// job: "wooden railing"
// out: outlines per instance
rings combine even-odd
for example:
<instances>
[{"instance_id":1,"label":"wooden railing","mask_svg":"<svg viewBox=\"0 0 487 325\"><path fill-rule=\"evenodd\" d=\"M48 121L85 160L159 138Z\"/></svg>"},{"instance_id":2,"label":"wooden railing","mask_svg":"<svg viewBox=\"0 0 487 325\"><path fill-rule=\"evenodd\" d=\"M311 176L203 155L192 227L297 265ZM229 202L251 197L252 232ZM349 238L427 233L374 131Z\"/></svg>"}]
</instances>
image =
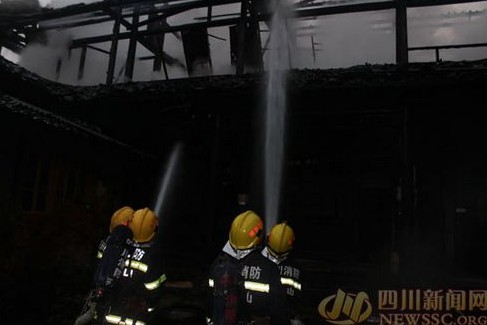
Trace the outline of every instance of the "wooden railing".
<instances>
[{"instance_id":1,"label":"wooden railing","mask_svg":"<svg viewBox=\"0 0 487 325\"><path fill-rule=\"evenodd\" d=\"M487 43L473 43L469 44L449 45L433 46L411 47L408 48L408 51L417 51L430 50L434 50L435 52L435 56L436 62L440 62L441 61L440 54L440 50L443 49L457 49L464 48L483 47L487 47Z\"/></svg>"}]
</instances>

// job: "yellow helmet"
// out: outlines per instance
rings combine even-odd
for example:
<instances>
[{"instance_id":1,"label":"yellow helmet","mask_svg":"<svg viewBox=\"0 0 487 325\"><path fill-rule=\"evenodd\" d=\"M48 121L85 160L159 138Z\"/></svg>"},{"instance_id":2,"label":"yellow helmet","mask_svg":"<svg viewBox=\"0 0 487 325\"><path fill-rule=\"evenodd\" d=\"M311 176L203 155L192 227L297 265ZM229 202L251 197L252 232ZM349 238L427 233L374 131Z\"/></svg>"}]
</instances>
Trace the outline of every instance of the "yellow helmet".
<instances>
[{"instance_id":1,"label":"yellow helmet","mask_svg":"<svg viewBox=\"0 0 487 325\"><path fill-rule=\"evenodd\" d=\"M144 208L138 210L134 212L133 217L129 225L129 226L133 233L133 237L136 242L146 242L151 240L155 235L157 229L158 223L158 219L154 212L148 208Z\"/></svg>"},{"instance_id":2,"label":"yellow helmet","mask_svg":"<svg viewBox=\"0 0 487 325\"><path fill-rule=\"evenodd\" d=\"M123 207L114 212L114 213L111 218L109 230L110 234L116 226L121 225L128 225L128 223L132 217L134 212L134 211L131 207L127 206L123 206Z\"/></svg>"},{"instance_id":3,"label":"yellow helmet","mask_svg":"<svg viewBox=\"0 0 487 325\"><path fill-rule=\"evenodd\" d=\"M285 222L274 225L268 236L267 246L271 252L276 255L283 255L290 252L293 247L294 241L295 241L295 237L293 229Z\"/></svg>"},{"instance_id":4,"label":"yellow helmet","mask_svg":"<svg viewBox=\"0 0 487 325\"><path fill-rule=\"evenodd\" d=\"M240 214L233 220L229 234L229 241L231 245L234 249L243 250L253 248L259 244L262 240L263 226L263 222L261 218L254 212L250 210Z\"/></svg>"}]
</instances>

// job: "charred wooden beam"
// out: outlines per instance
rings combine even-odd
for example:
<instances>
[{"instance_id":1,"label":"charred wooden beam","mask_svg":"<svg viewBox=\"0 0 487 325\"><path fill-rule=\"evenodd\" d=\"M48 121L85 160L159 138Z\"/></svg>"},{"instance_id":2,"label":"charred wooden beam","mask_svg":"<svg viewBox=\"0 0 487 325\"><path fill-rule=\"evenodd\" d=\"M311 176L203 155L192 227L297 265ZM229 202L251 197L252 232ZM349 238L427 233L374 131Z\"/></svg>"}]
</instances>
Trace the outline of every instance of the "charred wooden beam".
<instances>
[{"instance_id":1,"label":"charred wooden beam","mask_svg":"<svg viewBox=\"0 0 487 325\"><path fill-rule=\"evenodd\" d=\"M178 8L186 10L205 7L207 6L207 0L197 0L189 2L179 3L179 1L155 0L147 1L141 0L109 1L111 0L87 4L74 5L58 9L43 9L40 13L24 14L0 14L0 20L4 23L10 26L20 26L30 24L36 24L42 21L53 20L90 13L94 15L106 16L105 11L114 6L118 6L131 9L132 6L165 3L164 8L140 9L140 15L146 15L150 13L161 12L167 12L171 15L171 9L180 12ZM237 3L241 0L214 0L214 4L224 4ZM122 13L125 18L131 16L133 12Z\"/></svg>"},{"instance_id":2,"label":"charred wooden beam","mask_svg":"<svg viewBox=\"0 0 487 325\"><path fill-rule=\"evenodd\" d=\"M138 57L138 60L142 61L153 60L155 60L153 59L157 56L152 55L148 56Z\"/></svg>"},{"instance_id":3,"label":"charred wooden beam","mask_svg":"<svg viewBox=\"0 0 487 325\"><path fill-rule=\"evenodd\" d=\"M129 36L127 37L120 37L120 35L116 36L120 39L131 38L136 37L137 41L142 45L148 50L154 54L161 60L166 74L166 78L168 78L167 69L165 65L167 61L171 64L177 64L184 67L178 60L170 56L161 49L163 48L158 48L149 42L144 36L150 35L161 34L160 32L151 33L152 29L141 32L137 31L138 30L122 33ZM129 22L125 19L110 9L107 9L106 12L114 17L120 17L120 23L128 29L133 29L134 25ZM148 35L140 35L145 32ZM158 31L161 29L154 29ZM71 47L76 47L75 45Z\"/></svg>"},{"instance_id":4,"label":"charred wooden beam","mask_svg":"<svg viewBox=\"0 0 487 325\"><path fill-rule=\"evenodd\" d=\"M174 26L163 27L158 29L138 31L137 34L138 37L145 36L153 35L163 33L173 32L186 30L195 27L217 27L233 25L239 23L239 18L230 18L228 19L223 19L215 21L207 22L202 22L186 24L182 25ZM88 44L107 42L112 39L113 35L109 34L108 35L104 35L73 40L71 47L74 48L81 47ZM118 34L118 40L124 39L129 39L132 35L131 31Z\"/></svg>"},{"instance_id":5,"label":"charred wooden beam","mask_svg":"<svg viewBox=\"0 0 487 325\"><path fill-rule=\"evenodd\" d=\"M295 16L300 18L307 17L311 17L327 15L348 13L372 11L387 10L396 8L396 1L383 1L381 2L361 3L355 4L341 5L324 7L297 9L295 12ZM483 0L417 0L406 0L405 4L407 8L444 5L467 3L479 2Z\"/></svg>"},{"instance_id":6,"label":"charred wooden beam","mask_svg":"<svg viewBox=\"0 0 487 325\"><path fill-rule=\"evenodd\" d=\"M435 58L436 62L440 62L441 61L440 54L440 49L455 49L464 48L483 47L487 47L487 43L473 43L469 44L452 45L434 46L413 47L408 48L408 51L429 50L434 50L435 52Z\"/></svg>"},{"instance_id":7,"label":"charred wooden beam","mask_svg":"<svg viewBox=\"0 0 487 325\"><path fill-rule=\"evenodd\" d=\"M56 68L55 80L58 81L60 77L62 66L62 58L60 57L57 59Z\"/></svg>"},{"instance_id":8,"label":"charred wooden beam","mask_svg":"<svg viewBox=\"0 0 487 325\"><path fill-rule=\"evenodd\" d=\"M254 0L243 0L241 4L241 12L240 21L237 28L237 55L236 70L237 74L243 74L246 67L259 71L262 71L263 66L262 57L262 49L259 28L259 16L255 6Z\"/></svg>"},{"instance_id":9,"label":"charred wooden beam","mask_svg":"<svg viewBox=\"0 0 487 325\"><path fill-rule=\"evenodd\" d=\"M320 16L324 15L328 15L349 13L371 11L375 11L391 9L395 8L395 1L383 1L385 2L380 2L364 3L345 5L325 7L299 9L295 11L295 16L299 18Z\"/></svg>"},{"instance_id":10,"label":"charred wooden beam","mask_svg":"<svg viewBox=\"0 0 487 325\"><path fill-rule=\"evenodd\" d=\"M158 50L162 52L164 44L165 34L161 34L157 35L154 35L150 37L143 38L153 47ZM168 73L166 64L164 59L160 56L155 56L153 62L153 71L160 71L162 67L164 70L166 79L168 79ZM164 26L160 17L157 13L154 13L148 16L151 21L147 26L148 30L160 28L160 27Z\"/></svg>"},{"instance_id":11,"label":"charred wooden beam","mask_svg":"<svg viewBox=\"0 0 487 325\"><path fill-rule=\"evenodd\" d=\"M68 21L62 22L56 21L60 18L65 18L72 15L54 18L38 17L34 19L31 17L27 20L11 18L11 22L6 24L10 27L15 27L22 28L28 21L32 24L39 23L39 30L47 30L61 28L70 28L97 24L113 20L113 17L106 12L111 9L109 7L91 12L83 12L76 15L80 15L88 13L92 14L88 17L73 17L73 21ZM159 20L161 18L166 18L183 12L188 10L206 7L208 0L196 0L198 1L180 3L170 4L161 8L156 7L152 8L146 6L139 9L139 16L161 13L158 18L150 19L150 18L139 22L135 25L129 26L131 27L125 26L129 29L144 26L149 24L155 20ZM238 3L240 0L211 0L213 5L213 6L234 3ZM133 16L135 12L128 10L130 11L122 12L122 18L129 18ZM145 6L147 3L143 2ZM46 21L49 23L42 23Z\"/></svg>"},{"instance_id":12,"label":"charred wooden beam","mask_svg":"<svg viewBox=\"0 0 487 325\"><path fill-rule=\"evenodd\" d=\"M87 52L87 47L85 46L86 47L82 47L80 58L80 61L78 71L77 79L80 80L83 78Z\"/></svg>"},{"instance_id":13,"label":"charred wooden beam","mask_svg":"<svg viewBox=\"0 0 487 325\"><path fill-rule=\"evenodd\" d=\"M208 37L208 30L205 28L198 29L192 29L182 32L182 36L184 53L186 60L186 65L188 73L190 76L194 73L194 69L196 65L211 67L211 60L209 44Z\"/></svg>"},{"instance_id":14,"label":"charred wooden beam","mask_svg":"<svg viewBox=\"0 0 487 325\"><path fill-rule=\"evenodd\" d=\"M95 18L86 20L61 23L47 24L42 24L42 22L39 26L39 30L42 30L61 29L79 27L84 26L98 24L106 22L111 21L114 19L110 17L101 17L99 18Z\"/></svg>"},{"instance_id":15,"label":"charred wooden beam","mask_svg":"<svg viewBox=\"0 0 487 325\"><path fill-rule=\"evenodd\" d=\"M462 48L483 47L487 47L487 43L469 43L471 44L466 44L448 45L432 46L412 47L408 47L409 51L424 50L446 49L457 49Z\"/></svg>"},{"instance_id":16,"label":"charred wooden beam","mask_svg":"<svg viewBox=\"0 0 487 325\"><path fill-rule=\"evenodd\" d=\"M323 8L304 9L296 11L296 17L302 17L317 16L322 15L366 11L395 9L395 2L388 2L366 3L354 5L339 6ZM137 32L137 36L140 37L163 33L183 31L195 27L204 27L208 28L234 25L240 23L240 18L227 18L223 19L192 23L175 26L168 26L157 29L140 31ZM79 47L88 44L111 41L113 35L101 35L98 36L73 40L73 48ZM131 32L126 32L118 34L118 39L127 39L133 36ZM259 20L261 21L270 18L265 15L259 15ZM126 19L121 21L125 25ZM131 29L131 25L129 22L128 24Z\"/></svg>"},{"instance_id":17,"label":"charred wooden beam","mask_svg":"<svg viewBox=\"0 0 487 325\"><path fill-rule=\"evenodd\" d=\"M483 0L472 0L474 1L468 0L417 0L407 0L407 7L422 7L433 6L444 5L461 4L466 3L479 2Z\"/></svg>"},{"instance_id":18,"label":"charred wooden beam","mask_svg":"<svg viewBox=\"0 0 487 325\"><path fill-rule=\"evenodd\" d=\"M108 69L107 73L106 84L111 85L113 82L114 72L115 66L118 47L118 43L119 39L118 36L120 32L120 28L122 17L121 19L120 12L121 8L117 8L116 16L113 28L113 33L111 43L111 47L110 52Z\"/></svg>"},{"instance_id":19,"label":"charred wooden beam","mask_svg":"<svg viewBox=\"0 0 487 325\"><path fill-rule=\"evenodd\" d=\"M91 45L86 45L86 47L102 53L107 54L109 55L110 53L109 51L102 49L99 48Z\"/></svg>"},{"instance_id":20,"label":"charred wooden beam","mask_svg":"<svg viewBox=\"0 0 487 325\"><path fill-rule=\"evenodd\" d=\"M237 28L237 40L236 73L240 75L244 73L245 57L246 22L247 4L248 0L243 0L241 3L241 10L240 17Z\"/></svg>"},{"instance_id":21,"label":"charred wooden beam","mask_svg":"<svg viewBox=\"0 0 487 325\"><path fill-rule=\"evenodd\" d=\"M114 1L104 1L90 4L75 5L59 9L51 10L44 9L41 13L27 14L0 14L0 21L9 26L19 26L31 24L36 24L42 21L51 20L84 14L88 13L104 15L104 11L114 5ZM317 7L301 9L297 9L297 15L301 17L316 16L341 13L346 13L375 10L393 9L395 6L395 1L385 1L383 2L365 3L323 7ZM166 17L191 9L206 7L208 6L208 0L199 0L191 2L178 3L178 1L156 0L147 1L137 0L126 0L118 2L121 6L128 8L138 4L149 4L166 3L165 7L146 11L141 9L140 15L145 15L154 12L163 12ZM406 3L407 8L430 6L458 4L467 3L480 2L485 0L407 0ZM213 6L240 2L240 0L211 0ZM131 16L132 12L126 15Z\"/></svg>"},{"instance_id":22,"label":"charred wooden beam","mask_svg":"<svg viewBox=\"0 0 487 325\"><path fill-rule=\"evenodd\" d=\"M208 0L207 15L207 20L209 23L212 19L212 11L213 5L212 0Z\"/></svg>"},{"instance_id":23,"label":"charred wooden beam","mask_svg":"<svg viewBox=\"0 0 487 325\"><path fill-rule=\"evenodd\" d=\"M136 34L138 29L134 28L131 32L135 35L131 38L130 38L128 51L126 63L125 67L125 76L130 80L132 80L133 76L133 72L135 64L136 47L137 43L137 38ZM132 19L132 25L136 25L137 24L139 20L139 16L136 10Z\"/></svg>"},{"instance_id":24,"label":"charred wooden beam","mask_svg":"<svg viewBox=\"0 0 487 325\"><path fill-rule=\"evenodd\" d=\"M408 42L407 19L407 9L405 0L396 0L396 56L396 63L401 71L406 68L408 63Z\"/></svg>"}]
</instances>

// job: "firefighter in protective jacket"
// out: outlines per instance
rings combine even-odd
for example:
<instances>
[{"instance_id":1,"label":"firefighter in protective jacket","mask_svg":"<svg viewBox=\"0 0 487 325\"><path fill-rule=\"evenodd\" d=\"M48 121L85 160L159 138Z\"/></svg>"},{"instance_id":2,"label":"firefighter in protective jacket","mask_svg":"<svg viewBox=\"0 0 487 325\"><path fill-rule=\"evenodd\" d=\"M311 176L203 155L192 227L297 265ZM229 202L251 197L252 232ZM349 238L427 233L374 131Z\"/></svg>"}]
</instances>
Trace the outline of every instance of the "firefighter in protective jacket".
<instances>
[{"instance_id":1,"label":"firefighter in protective jacket","mask_svg":"<svg viewBox=\"0 0 487 325\"><path fill-rule=\"evenodd\" d=\"M129 227L133 235L133 240L129 241L129 252L124 262L124 267L121 276L113 287L112 293L108 307L103 317L104 324L121 324L144 325L148 324L155 306L160 297L161 290L161 286L166 280L166 276L163 272L161 262L161 253L158 245L156 244L155 237L158 225L158 219L154 212L148 208L144 208L134 212L133 217L129 223Z\"/></svg>"},{"instance_id":2,"label":"firefighter in protective jacket","mask_svg":"<svg viewBox=\"0 0 487 325\"><path fill-rule=\"evenodd\" d=\"M108 287L112 286L114 280L118 279L124 266L123 264L127 254L128 254L128 241L132 240L132 232L128 226L129 223L133 216L134 211L130 206L125 206L115 211L111 218L108 237L102 240L99 245L97 255L98 262L94 276L95 285L99 290L103 290Z\"/></svg>"},{"instance_id":3,"label":"firefighter in protective jacket","mask_svg":"<svg viewBox=\"0 0 487 325\"><path fill-rule=\"evenodd\" d=\"M261 325L289 325L290 323L287 307L286 295L285 290L280 280L280 276L279 271L275 264L263 256L259 250L248 255L246 259L242 261L242 274L244 286L243 297L244 306L242 319L244 324Z\"/></svg>"},{"instance_id":4,"label":"firefighter in protective jacket","mask_svg":"<svg viewBox=\"0 0 487 325\"><path fill-rule=\"evenodd\" d=\"M106 303L109 299L112 288L122 273L124 266L125 259L129 251L128 243L132 238L132 231L128 228L128 224L132 217L134 211L130 206L125 206L115 211L111 218L108 237L101 241L98 248L97 258L97 262L94 275L94 287L87 296L80 315L75 321L75 325L81 325L90 324L95 321L99 324L103 324L103 319L97 316L105 314Z\"/></svg>"},{"instance_id":5,"label":"firefighter in protective jacket","mask_svg":"<svg viewBox=\"0 0 487 325\"><path fill-rule=\"evenodd\" d=\"M285 310L289 311L288 316L291 320L292 324L301 324L299 308L302 287L301 282L301 271L296 262L292 259L291 254L295 240L294 230L285 222L274 225L268 235L266 247L262 251L262 255L278 267L279 273L280 281L284 288L286 293L286 306Z\"/></svg>"},{"instance_id":6,"label":"firefighter in protective jacket","mask_svg":"<svg viewBox=\"0 0 487 325\"><path fill-rule=\"evenodd\" d=\"M209 275L209 285L211 293L209 311L209 323L217 325L231 325L240 324L239 322L245 314L243 310L244 304L244 280L242 276L243 263L252 252L258 252L257 249L262 240L263 234L263 221L257 214L249 210L240 214L233 220L229 234L229 239L220 253L210 266Z\"/></svg>"}]
</instances>

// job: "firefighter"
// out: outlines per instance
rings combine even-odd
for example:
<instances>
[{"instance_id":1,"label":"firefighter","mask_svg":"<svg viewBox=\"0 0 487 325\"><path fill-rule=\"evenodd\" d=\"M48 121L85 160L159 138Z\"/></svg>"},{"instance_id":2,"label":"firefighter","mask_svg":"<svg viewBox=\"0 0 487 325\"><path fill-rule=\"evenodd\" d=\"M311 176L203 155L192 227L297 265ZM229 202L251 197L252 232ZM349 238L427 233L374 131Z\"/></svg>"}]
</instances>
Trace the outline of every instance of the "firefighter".
<instances>
[{"instance_id":1,"label":"firefighter","mask_svg":"<svg viewBox=\"0 0 487 325\"><path fill-rule=\"evenodd\" d=\"M292 258L291 253L295 240L294 230L285 222L274 225L268 235L266 247L261 252L263 256L276 265L279 271L280 281L284 287L286 294L286 303L287 307L285 309L289 311L289 316L292 324L301 324L299 308L302 287L301 282L301 273L300 269Z\"/></svg>"},{"instance_id":2,"label":"firefighter","mask_svg":"<svg viewBox=\"0 0 487 325\"><path fill-rule=\"evenodd\" d=\"M109 235L104 239L100 243L98 247L97 256L96 256L98 260L101 260L109 238L115 227L119 225L128 226L128 224L133 215L134 211L132 207L128 206L123 206L114 212L110 220L109 231Z\"/></svg>"},{"instance_id":3,"label":"firefighter","mask_svg":"<svg viewBox=\"0 0 487 325\"><path fill-rule=\"evenodd\" d=\"M122 324L143 325L148 324L153 313L154 308L160 297L161 291L161 286L166 280L166 276L163 272L161 262L161 252L155 240L156 233L158 225L158 219L154 212L148 208L143 208L134 212L133 216L128 225L133 235L133 240L129 241L129 252L125 260L123 272L113 288L109 305L103 316L103 324Z\"/></svg>"},{"instance_id":4,"label":"firefighter","mask_svg":"<svg viewBox=\"0 0 487 325\"><path fill-rule=\"evenodd\" d=\"M129 244L132 239L132 232L128 225L133 216L134 211L130 206L125 206L115 211L111 218L109 229L110 234L106 239L101 241L98 248L97 257L99 260L94 276L95 290L92 294L96 304L96 317L99 323L103 323L103 319L98 318L97 316L104 314L107 304L110 299L112 289L116 282L120 277L124 268L124 264L131 248Z\"/></svg>"},{"instance_id":5,"label":"firefighter","mask_svg":"<svg viewBox=\"0 0 487 325\"><path fill-rule=\"evenodd\" d=\"M229 233L229 238L227 242L220 253L210 266L209 276L210 300L208 309L209 317L209 323L217 325L230 325L239 324L239 321L244 315L243 309L244 305L244 280L242 276L242 271L244 267L244 261L254 252L259 253L258 248L263 236L263 220L254 212L249 210L239 214L233 221Z\"/></svg>"},{"instance_id":6,"label":"firefighter","mask_svg":"<svg viewBox=\"0 0 487 325\"><path fill-rule=\"evenodd\" d=\"M261 254L260 249L251 253L242 262L241 268L241 273L243 280L243 312L241 318L244 324L261 325L290 325L290 320L288 315L287 306L286 294L280 279L279 271L275 264Z\"/></svg>"},{"instance_id":7,"label":"firefighter","mask_svg":"<svg viewBox=\"0 0 487 325\"><path fill-rule=\"evenodd\" d=\"M110 220L109 235L101 241L98 247L97 258L97 263L94 274L94 287L87 296L80 316L76 319L75 324L80 325L91 323L95 320L100 324L104 321L96 316L104 313L111 289L118 278L121 276L124 265L125 259L129 252L128 244L132 237L132 230L127 226L133 215L134 211L130 206L124 206L114 212Z\"/></svg>"},{"instance_id":8,"label":"firefighter","mask_svg":"<svg viewBox=\"0 0 487 325\"><path fill-rule=\"evenodd\" d=\"M131 206L124 206L114 212L110 220L109 234L106 238L101 240L98 246L98 251L96 257L98 260L102 260L105 250L115 227L119 226L123 226L128 227L129 222L132 218L134 211ZM115 237L119 231L123 231L122 227L118 227L115 233ZM131 233L128 239L132 239ZM98 281L95 277L95 282ZM96 273L95 276L96 278Z\"/></svg>"}]
</instances>

